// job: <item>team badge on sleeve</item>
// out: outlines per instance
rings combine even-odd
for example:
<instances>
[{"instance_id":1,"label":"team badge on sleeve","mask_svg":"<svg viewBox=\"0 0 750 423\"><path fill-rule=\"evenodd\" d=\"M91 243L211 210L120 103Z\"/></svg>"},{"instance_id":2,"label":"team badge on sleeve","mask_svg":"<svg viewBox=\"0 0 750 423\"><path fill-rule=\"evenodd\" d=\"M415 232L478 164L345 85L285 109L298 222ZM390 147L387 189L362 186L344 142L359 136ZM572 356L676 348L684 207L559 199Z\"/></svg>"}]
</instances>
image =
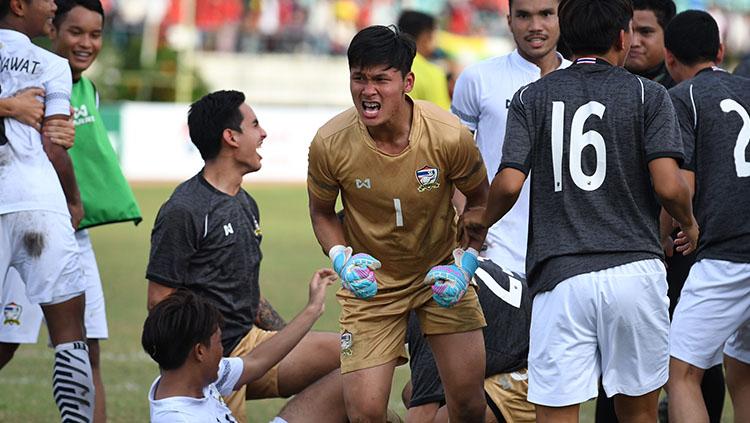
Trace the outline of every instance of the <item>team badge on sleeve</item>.
<instances>
[{"instance_id":1,"label":"team badge on sleeve","mask_svg":"<svg viewBox=\"0 0 750 423\"><path fill-rule=\"evenodd\" d=\"M440 184L438 180L439 173L439 169L430 167L431 166L426 166L415 172L417 180L419 184L418 191L422 192L436 188L440 188Z\"/></svg>"},{"instance_id":2,"label":"team badge on sleeve","mask_svg":"<svg viewBox=\"0 0 750 423\"><path fill-rule=\"evenodd\" d=\"M22 313L22 307L15 303L10 303L5 306L3 311L4 315L3 325L20 325L20 317Z\"/></svg>"}]
</instances>

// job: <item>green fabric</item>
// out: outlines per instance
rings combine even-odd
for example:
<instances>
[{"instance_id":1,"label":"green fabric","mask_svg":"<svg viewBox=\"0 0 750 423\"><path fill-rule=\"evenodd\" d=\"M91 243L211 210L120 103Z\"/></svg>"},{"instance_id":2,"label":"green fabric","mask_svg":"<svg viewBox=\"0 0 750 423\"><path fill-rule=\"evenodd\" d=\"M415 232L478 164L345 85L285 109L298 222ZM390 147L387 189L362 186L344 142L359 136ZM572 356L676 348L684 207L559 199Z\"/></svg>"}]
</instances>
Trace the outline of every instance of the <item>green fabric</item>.
<instances>
[{"instance_id":1,"label":"green fabric","mask_svg":"<svg viewBox=\"0 0 750 423\"><path fill-rule=\"evenodd\" d=\"M416 54L412 67L412 71L415 76L414 88L410 94L412 98L430 101L447 110L450 110L450 101L446 74L440 67L430 62L420 54Z\"/></svg>"},{"instance_id":2,"label":"green fabric","mask_svg":"<svg viewBox=\"0 0 750 423\"><path fill-rule=\"evenodd\" d=\"M82 78L73 84L71 103L74 108L75 144L69 151L71 157L85 212L85 216L78 229L117 222L132 221L137 224L142 220L140 211L132 191L120 169L117 156L110 144L107 131L97 108L96 91L92 82L86 78Z\"/></svg>"}]
</instances>

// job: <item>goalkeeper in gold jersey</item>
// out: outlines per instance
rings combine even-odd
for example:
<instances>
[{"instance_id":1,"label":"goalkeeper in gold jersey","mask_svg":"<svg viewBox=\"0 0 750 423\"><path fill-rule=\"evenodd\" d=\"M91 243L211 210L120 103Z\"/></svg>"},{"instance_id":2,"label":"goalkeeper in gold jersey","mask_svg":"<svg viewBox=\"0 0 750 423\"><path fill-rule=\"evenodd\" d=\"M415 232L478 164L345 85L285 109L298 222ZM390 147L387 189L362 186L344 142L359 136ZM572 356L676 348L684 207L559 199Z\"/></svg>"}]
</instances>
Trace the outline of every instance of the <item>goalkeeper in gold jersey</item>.
<instances>
[{"instance_id":1,"label":"goalkeeper in gold jersey","mask_svg":"<svg viewBox=\"0 0 750 423\"><path fill-rule=\"evenodd\" d=\"M341 362L345 403L350 421L384 421L394 368L405 362L404 344L409 311L415 310L422 330L432 348L445 390L450 419L454 422L482 422L486 406L483 389L485 352L481 328L486 324L474 289L469 283L477 267L477 252L483 241L478 239L456 241L457 225L451 199L455 188L467 196L466 209L458 223L477 221L486 203L488 184L483 161L470 132L455 117L434 104L409 98L415 79L411 67L416 51L413 39L391 28L375 26L359 31L349 46L350 89L354 105L321 127L312 142L309 155L308 187L311 219L315 235L343 282L337 296L341 307ZM343 224L336 218L335 205L340 193L345 212Z\"/></svg>"}]
</instances>

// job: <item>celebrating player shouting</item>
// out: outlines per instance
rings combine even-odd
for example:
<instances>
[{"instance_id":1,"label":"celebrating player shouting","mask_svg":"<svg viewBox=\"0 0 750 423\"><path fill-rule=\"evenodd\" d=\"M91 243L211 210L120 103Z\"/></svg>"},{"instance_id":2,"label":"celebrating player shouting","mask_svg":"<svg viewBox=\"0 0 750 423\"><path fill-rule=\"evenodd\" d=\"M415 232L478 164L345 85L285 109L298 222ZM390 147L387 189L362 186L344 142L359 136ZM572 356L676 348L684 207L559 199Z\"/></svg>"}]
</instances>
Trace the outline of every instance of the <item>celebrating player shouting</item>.
<instances>
[{"instance_id":1,"label":"celebrating player shouting","mask_svg":"<svg viewBox=\"0 0 750 423\"><path fill-rule=\"evenodd\" d=\"M260 301L261 230L259 209L254 199L241 187L243 175L260 170L262 158L258 151L267 135L251 107L246 103L244 94L236 91L218 91L206 95L191 105L188 120L191 141L196 145L205 163L199 173L177 187L158 213L151 237L151 251L147 272L149 281L148 302L150 308L181 288L192 290L213 302L222 315L225 322L221 337L225 357L245 356L279 332L261 329L257 318L262 309L270 306ZM313 331L305 335L286 357L259 378L255 378L231 393L226 400L236 421L247 422L246 399L296 396L279 416L291 422L325 420L332 422L345 420L343 407L335 394L341 392L336 334ZM324 395L331 398L330 402L323 400Z\"/></svg>"},{"instance_id":2,"label":"celebrating player shouting","mask_svg":"<svg viewBox=\"0 0 750 423\"><path fill-rule=\"evenodd\" d=\"M404 342L409 311L414 308L431 346L445 387L450 419L455 422L474 422L483 420L485 408L482 382L484 378L484 346L481 329L485 323L474 289L466 289L477 266L477 252L482 240L473 240L468 250L456 249L456 230L451 199L455 186L467 196L465 221L478 221L486 201L487 180L482 160L469 131L452 115L429 102L415 101L408 96L415 80L411 68L416 49L412 38L380 25L364 29L353 38L348 51L350 86L354 106L322 126L310 146L308 184L311 219L318 242L329 255L344 284L337 294L341 306L341 360L346 408L351 421L384 421L393 371L405 358ZM343 226L337 218L334 205L341 191L345 214ZM434 283L432 291L422 282Z\"/></svg>"},{"instance_id":3,"label":"celebrating player shouting","mask_svg":"<svg viewBox=\"0 0 750 423\"><path fill-rule=\"evenodd\" d=\"M529 401L537 404L538 422L577 422L580 403L596 396L599 376L608 395L614 396L618 418L624 421L655 422L658 393L668 376L669 321L666 279L659 236L658 219L661 203L684 229L677 250L684 253L693 251L699 231L691 210L690 191L677 166L683 156L678 126L669 96L662 86L631 74L621 68L630 47L632 10L629 0L564 0L559 7L561 35L578 59L567 69L559 70L522 89L513 98L509 112L501 169L492 183L485 224L492 225L512 207L529 172L533 171L530 198L531 219L527 261L527 276L533 299L529 357Z\"/></svg>"}]
</instances>

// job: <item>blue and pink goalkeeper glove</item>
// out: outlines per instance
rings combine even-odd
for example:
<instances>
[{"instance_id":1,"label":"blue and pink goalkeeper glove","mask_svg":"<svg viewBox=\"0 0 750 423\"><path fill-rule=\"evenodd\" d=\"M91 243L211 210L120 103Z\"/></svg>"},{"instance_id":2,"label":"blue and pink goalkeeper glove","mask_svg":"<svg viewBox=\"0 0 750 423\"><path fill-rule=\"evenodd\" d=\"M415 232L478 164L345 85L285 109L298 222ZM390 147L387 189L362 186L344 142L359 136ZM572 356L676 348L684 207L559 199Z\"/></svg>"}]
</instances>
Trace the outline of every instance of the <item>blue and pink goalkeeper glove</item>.
<instances>
[{"instance_id":1,"label":"blue and pink goalkeeper glove","mask_svg":"<svg viewBox=\"0 0 750 423\"><path fill-rule=\"evenodd\" d=\"M361 253L352 255L353 251L351 247L345 247L341 245L336 245L330 249L329 254L334 269L341 278L343 286L359 298L365 299L373 297L377 292L377 282L375 278L374 271L381 267L381 262L367 254Z\"/></svg>"},{"instance_id":2,"label":"blue and pink goalkeeper glove","mask_svg":"<svg viewBox=\"0 0 750 423\"><path fill-rule=\"evenodd\" d=\"M451 307L458 303L464 295L470 281L479 265L478 258L478 253L474 248L469 248L465 251L457 247L453 252L455 263L451 265L441 265L433 267L427 274L424 280L425 284L431 285L433 293L433 299L442 307Z\"/></svg>"}]
</instances>

